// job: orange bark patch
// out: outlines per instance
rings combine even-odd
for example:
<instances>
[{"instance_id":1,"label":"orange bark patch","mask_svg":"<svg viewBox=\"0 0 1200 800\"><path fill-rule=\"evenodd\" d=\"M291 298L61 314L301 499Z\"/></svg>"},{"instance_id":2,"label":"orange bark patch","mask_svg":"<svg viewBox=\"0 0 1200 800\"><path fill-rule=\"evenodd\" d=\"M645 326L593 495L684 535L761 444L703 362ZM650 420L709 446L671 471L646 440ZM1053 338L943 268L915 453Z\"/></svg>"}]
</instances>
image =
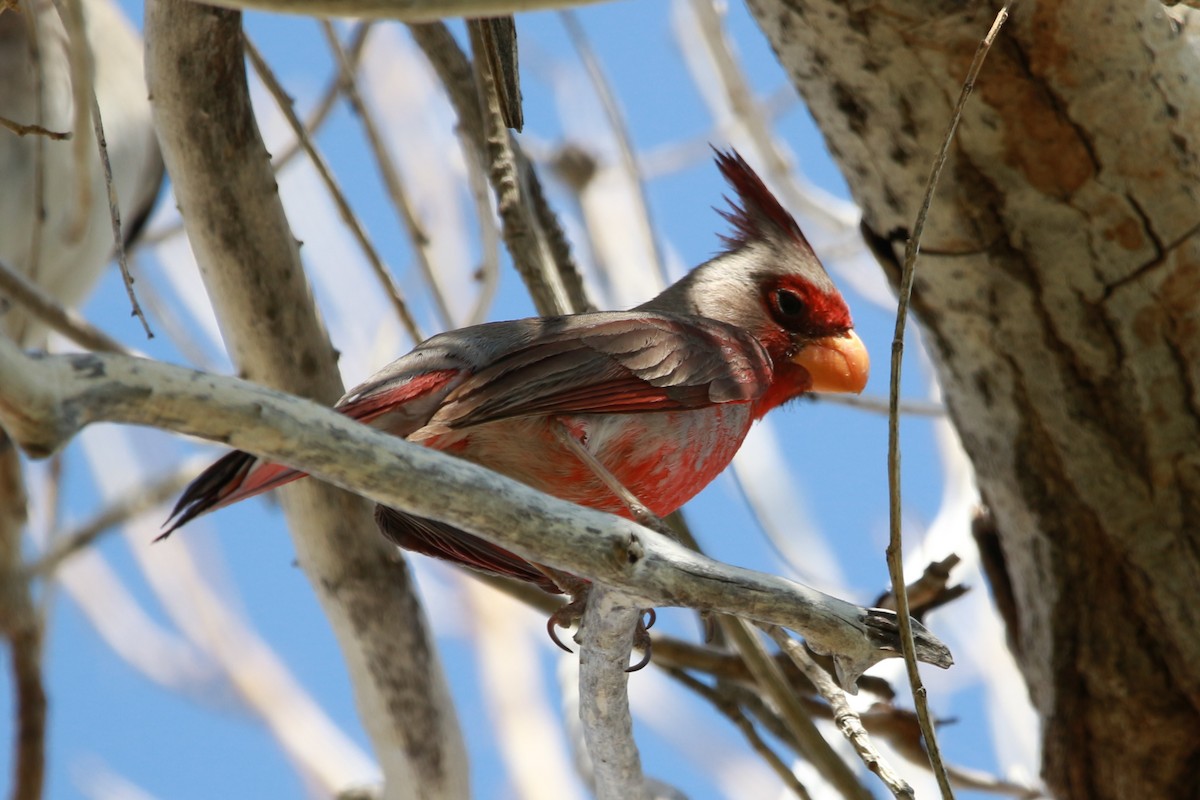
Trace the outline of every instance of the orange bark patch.
<instances>
[{"instance_id":1,"label":"orange bark patch","mask_svg":"<svg viewBox=\"0 0 1200 800\"><path fill-rule=\"evenodd\" d=\"M980 78L977 87L979 94L1003 119L1003 162L1019 171L1034 188L1048 196L1065 200L1094 176L1094 164L1079 132L1056 104L1049 88L1036 76L1029 73L1012 54L1006 52L988 64L990 74Z\"/></svg>"},{"instance_id":2,"label":"orange bark patch","mask_svg":"<svg viewBox=\"0 0 1200 800\"><path fill-rule=\"evenodd\" d=\"M1104 237L1110 241L1114 241L1123 248L1130 251L1137 251L1144 245L1145 239L1142 225L1136 220L1130 217L1124 217L1119 221L1104 230Z\"/></svg>"}]
</instances>

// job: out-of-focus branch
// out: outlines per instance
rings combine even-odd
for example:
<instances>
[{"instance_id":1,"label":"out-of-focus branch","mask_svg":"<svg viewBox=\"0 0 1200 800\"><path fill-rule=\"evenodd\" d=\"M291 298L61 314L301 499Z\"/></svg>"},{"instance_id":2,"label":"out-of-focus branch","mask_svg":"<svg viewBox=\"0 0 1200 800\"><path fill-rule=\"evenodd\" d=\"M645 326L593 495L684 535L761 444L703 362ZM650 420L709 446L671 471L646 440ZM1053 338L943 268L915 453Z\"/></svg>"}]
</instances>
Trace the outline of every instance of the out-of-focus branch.
<instances>
[{"instance_id":1,"label":"out-of-focus branch","mask_svg":"<svg viewBox=\"0 0 1200 800\"><path fill-rule=\"evenodd\" d=\"M811 795L788 766L770 747L759 733L753 722L745 713L737 700L719 687L715 688L700 681L681 669L668 668L668 674L705 699L730 720L743 734L753 749L771 768L790 791L801 800L811 800Z\"/></svg>"},{"instance_id":2,"label":"out-of-focus branch","mask_svg":"<svg viewBox=\"0 0 1200 800\"><path fill-rule=\"evenodd\" d=\"M230 9L245 10L256 10L324 17L355 17L375 19L392 19L407 22L428 22L449 17L492 17L511 13L592 4L600 0L219 0L215 5Z\"/></svg>"},{"instance_id":3,"label":"out-of-focus branch","mask_svg":"<svg viewBox=\"0 0 1200 800\"><path fill-rule=\"evenodd\" d=\"M45 776L46 732L46 698L41 671L42 627L37 615L28 583L19 579L22 526L25 521L26 498L20 459L14 443L0 423L0 635L8 640L14 695L15 736L10 797L14 800L41 800Z\"/></svg>"},{"instance_id":4,"label":"out-of-focus branch","mask_svg":"<svg viewBox=\"0 0 1200 800\"><path fill-rule=\"evenodd\" d=\"M23 576L29 578L49 576L74 555L93 544L99 537L132 518L165 502L180 492L194 477L199 466L194 462L188 462L180 469L113 502L94 517L76 528L53 540L49 549L35 561L22 569Z\"/></svg>"},{"instance_id":5,"label":"out-of-focus branch","mask_svg":"<svg viewBox=\"0 0 1200 800\"><path fill-rule=\"evenodd\" d=\"M310 138L315 137L328 118L345 86L345 69L348 68L352 74L357 71L370 32L373 25L372 21L360 21L355 25L346 45L338 44L345 56L345 68L340 62L335 67L334 74L303 122L302 128ZM276 172L280 171L297 155L303 150L303 143L298 137L281 152L273 156L273 162ZM323 26L329 23L323 19L320 24Z\"/></svg>"},{"instance_id":6,"label":"out-of-focus branch","mask_svg":"<svg viewBox=\"0 0 1200 800\"><path fill-rule=\"evenodd\" d=\"M832 709L834 720L841 732L852 745L870 771L878 776L895 798L913 799L914 793L911 787L879 753L872 744L859 716L851 708L844 693L827 673L808 655L803 646L777 627L768 625L765 630L782 650L813 684Z\"/></svg>"},{"instance_id":7,"label":"out-of-focus branch","mask_svg":"<svg viewBox=\"0 0 1200 800\"><path fill-rule=\"evenodd\" d=\"M813 216L835 229L851 232L856 219L845 212L854 209L850 203L831 204L828 199L815 197L812 187L801 187L795 178L792 167L771 128L766 110L752 89L727 38L716 4L710 0L692 0L690 6L700 32L699 43L705 49L718 80L718 85L731 113L744 129L760 159L771 182L782 193L785 206ZM839 214L838 205L844 210Z\"/></svg>"},{"instance_id":8,"label":"out-of-focus branch","mask_svg":"<svg viewBox=\"0 0 1200 800\"><path fill-rule=\"evenodd\" d=\"M295 110L291 99L253 43L246 36L244 43L248 59L292 129L329 194L341 218L362 251L384 293L388 298L399 320L414 341L420 341L425 338L417 325L390 272L361 222L353 211L345 194L324 157L316 147Z\"/></svg>"},{"instance_id":9,"label":"out-of-focus branch","mask_svg":"<svg viewBox=\"0 0 1200 800\"><path fill-rule=\"evenodd\" d=\"M430 259L430 238L418 218L403 184L398 167L391 155L372 110L364 101L358 89L354 66L342 46L332 23L324 19L321 23L322 31L339 67L344 96L361 124L377 168L386 188L390 200L411 242L416 262L432 297L443 327L448 328L454 327L454 321Z\"/></svg>"},{"instance_id":10,"label":"out-of-focus branch","mask_svg":"<svg viewBox=\"0 0 1200 800\"><path fill-rule=\"evenodd\" d=\"M930 611L951 602L965 594L969 589L965 585L959 584L951 585L950 571L962 561L956 554L951 553L944 559L929 563L918 579L908 584L907 589L910 611L914 617L923 621L925 615ZM873 604L877 607L895 610L896 602L894 591L890 590L878 596Z\"/></svg>"},{"instance_id":11,"label":"out-of-focus branch","mask_svg":"<svg viewBox=\"0 0 1200 800\"><path fill-rule=\"evenodd\" d=\"M629 129L614 92L577 16L572 11L562 11L560 16L571 40L579 55L607 118L617 145L622 167L634 189L630 196L635 206L633 216L642 229L641 234L649 245L654 270L664 286L671 282L666 269L652 219L641 166L637 158Z\"/></svg>"},{"instance_id":12,"label":"out-of-focus branch","mask_svg":"<svg viewBox=\"0 0 1200 800\"><path fill-rule=\"evenodd\" d=\"M757 631L743 620L734 620L726 617L721 619L722 629L743 653L752 650L758 650L758 657L747 660L747 664L764 694L774 702L790 736L802 754L843 797L870 800L871 795L847 764L832 748L816 726L809 712L803 707L798 696L794 693L775 662L768 657Z\"/></svg>"},{"instance_id":13,"label":"out-of-focus branch","mask_svg":"<svg viewBox=\"0 0 1200 800\"><path fill-rule=\"evenodd\" d=\"M0 293L23 306L31 315L81 346L98 351L120 353L128 352L124 346L90 323L80 315L64 307L46 291L0 260Z\"/></svg>"},{"instance_id":14,"label":"out-of-focus branch","mask_svg":"<svg viewBox=\"0 0 1200 800\"><path fill-rule=\"evenodd\" d=\"M300 262L297 244L284 215L274 176L251 109L245 73L240 15L180 0L154 0L147 5L147 75L158 131L191 242L234 362L251 379L331 402L343 392L333 349L318 318ZM306 485L283 495L299 560L332 624L353 681L358 710L382 767L388 797L464 798L468 794L465 749L443 675L403 561L375 532L368 503L313 481Z\"/></svg>"}]
</instances>

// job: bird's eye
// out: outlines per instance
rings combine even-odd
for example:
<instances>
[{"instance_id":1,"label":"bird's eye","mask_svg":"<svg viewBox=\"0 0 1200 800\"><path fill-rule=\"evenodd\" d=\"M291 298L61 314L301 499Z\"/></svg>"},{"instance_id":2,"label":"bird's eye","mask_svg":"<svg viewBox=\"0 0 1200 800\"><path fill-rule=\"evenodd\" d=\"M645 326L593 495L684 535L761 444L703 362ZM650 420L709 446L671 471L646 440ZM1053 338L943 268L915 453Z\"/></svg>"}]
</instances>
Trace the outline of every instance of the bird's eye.
<instances>
[{"instance_id":1,"label":"bird's eye","mask_svg":"<svg viewBox=\"0 0 1200 800\"><path fill-rule=\"evenodd\" d=\"M773 297L775 309L782 321L794 321L804 316L808 309L805 300L798 294L791 290L782 288L775 291Z\"/></svg>"}]
</instances>

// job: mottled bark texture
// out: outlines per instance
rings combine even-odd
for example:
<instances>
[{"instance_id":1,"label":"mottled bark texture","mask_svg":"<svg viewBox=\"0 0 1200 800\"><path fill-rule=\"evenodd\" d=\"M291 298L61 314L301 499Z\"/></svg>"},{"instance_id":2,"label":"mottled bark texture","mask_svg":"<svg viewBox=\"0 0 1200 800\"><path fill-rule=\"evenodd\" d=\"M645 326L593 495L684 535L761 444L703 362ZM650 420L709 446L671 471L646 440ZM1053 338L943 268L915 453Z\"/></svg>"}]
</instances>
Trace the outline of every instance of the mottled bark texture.
<instances>
[{"instance_id":1,"label":"mottled bark texture","mask_svg":"<svg viewBox=\"0 0 1200 800\"><path fill-rule=\"evenodd\" d=\"M329 403L343 392L334 352L316 310L251 107L245 72L240 14L180 0L155 0L146 5L147 72L158 135L188 235L230 353L240 372L253 381ZM384 774L383 797L389 800L458 800L469 795L465 746L431 636L403 558L377 534L366 501L327 485L311 481L282 491L297 556L335 632L353 682L358 710Z\"/></svg>"},{"instance_id":2,"label":"mottled bark texture","mask_svg":"<svg viewBox=\"0 0 1200 800\"><path fill-rule=\"evenodd\" d=\"M1193 27L1172 19L1157 2L1044 0L1019 4L989 58L963 119L925 234L913 301L935 358L948 404L992 511L1015 602L1013 640L1044 729L1044 777L1058 798L1200 797L1200 327L1200 74ZM947 116L975 50L999 6L993 2L753 0L751 6L821 128L864 213L864 229L893 280Z\"/></svg>"}]
</instances>

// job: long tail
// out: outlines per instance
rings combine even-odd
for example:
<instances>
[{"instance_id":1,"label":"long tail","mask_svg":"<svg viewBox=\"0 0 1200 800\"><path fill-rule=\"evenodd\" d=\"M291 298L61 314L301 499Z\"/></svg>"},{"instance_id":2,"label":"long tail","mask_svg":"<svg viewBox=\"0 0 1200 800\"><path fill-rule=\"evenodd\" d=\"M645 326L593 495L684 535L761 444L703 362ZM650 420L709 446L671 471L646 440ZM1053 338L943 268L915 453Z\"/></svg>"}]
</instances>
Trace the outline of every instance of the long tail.
<instances>
[{"instance_id":1,"label":"long tail","mask_svg":"<svg viewBox=\"0 0 1200 800\"><path fill-rule=\"evenodd\" d=\"M234 451L224 456L209 467L186 488L167 520L168 528L153 541L160 541L199 515L261 493L305 476L307 474L279 464L261 462L257 457L243 451Z\"/></svg>"}]
</instances>

